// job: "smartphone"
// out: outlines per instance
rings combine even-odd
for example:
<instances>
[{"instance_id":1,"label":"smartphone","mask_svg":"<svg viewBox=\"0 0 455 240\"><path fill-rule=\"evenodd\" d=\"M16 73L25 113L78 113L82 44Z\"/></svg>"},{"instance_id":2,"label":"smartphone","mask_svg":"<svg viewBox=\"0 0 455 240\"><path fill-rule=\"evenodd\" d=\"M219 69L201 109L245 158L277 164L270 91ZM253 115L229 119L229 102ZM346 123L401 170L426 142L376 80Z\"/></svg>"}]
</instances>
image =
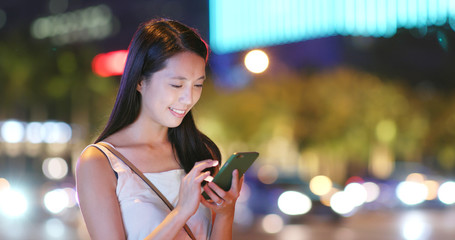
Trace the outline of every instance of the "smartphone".
<instances>
[{"instance_id":1,"label":"smartphone","mask_svg":"<svg viewBox=\"0 0 455 240\"><path fill-rule=\"evenodd\" d=\"M243 175L258 157L260 153L256 152L237 152L233 153L215 176L212 181L224 190L227 191L230 189L232 181L232 173L236 168L239 173L239 177L240 179ZM211 199L204 191L202 194L205 199Z\"/></svg>"}]
</instances>

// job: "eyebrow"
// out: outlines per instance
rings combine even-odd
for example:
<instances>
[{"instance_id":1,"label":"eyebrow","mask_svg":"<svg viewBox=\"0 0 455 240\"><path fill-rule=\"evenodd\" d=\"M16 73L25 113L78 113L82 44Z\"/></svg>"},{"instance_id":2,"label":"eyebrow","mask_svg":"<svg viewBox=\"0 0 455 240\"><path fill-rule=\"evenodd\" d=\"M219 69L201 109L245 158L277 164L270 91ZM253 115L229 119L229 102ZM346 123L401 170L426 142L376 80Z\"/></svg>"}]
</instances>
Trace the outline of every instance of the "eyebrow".
<instances>
[{"instance_id":1,"label":"eyebrow","mask_svg":"<svg viewBox=\"0 0 455 240\"><path fill-rule=\"evenodd\" d=\"M188 79L182 76L173 76L175 77L171 77L171 79L182 80L186 80ZM202 76L195 80L205 80L206 78L205 74L204 76Z\"/></svg>"}]
</instances>

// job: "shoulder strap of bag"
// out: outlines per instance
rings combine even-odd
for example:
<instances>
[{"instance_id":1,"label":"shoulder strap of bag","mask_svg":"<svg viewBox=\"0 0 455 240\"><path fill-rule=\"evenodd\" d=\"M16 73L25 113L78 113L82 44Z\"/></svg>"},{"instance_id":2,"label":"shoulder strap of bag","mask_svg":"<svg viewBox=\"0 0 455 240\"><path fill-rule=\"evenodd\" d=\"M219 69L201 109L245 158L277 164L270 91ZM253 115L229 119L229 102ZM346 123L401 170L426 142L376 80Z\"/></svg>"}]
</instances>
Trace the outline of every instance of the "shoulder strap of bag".
<instances>
[{"instance_id":1,"label":"shoulder strap of bag","mask_svg":"<svg viewBox=\"0 0 455 240\"><path fill-rule=\"evenodd\" d=\"M103 146L120 159L134 172L156 193L172 212L173 208L174 209L173 205L169 202L167 198L158 190L150 180L145 177L143 173L132 164L129 160L116 150L108 144L102 142L98 142L97 144ZM187 224L184 224L184 229L192 240L196 239Z\"/></svg>"}]
</instances>

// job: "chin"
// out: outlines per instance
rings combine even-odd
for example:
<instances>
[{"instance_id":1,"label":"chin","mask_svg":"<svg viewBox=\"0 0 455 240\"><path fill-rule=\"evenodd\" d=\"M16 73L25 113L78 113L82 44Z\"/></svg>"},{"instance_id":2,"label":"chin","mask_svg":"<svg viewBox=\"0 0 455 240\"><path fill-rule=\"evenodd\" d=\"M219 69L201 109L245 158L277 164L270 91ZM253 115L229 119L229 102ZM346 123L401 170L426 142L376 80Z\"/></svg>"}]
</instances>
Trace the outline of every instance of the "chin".
<instances>
[{"instance_id":1,"label":"chin","mask_svg":"<svg viewBox=\"0 0 455 240\"><path fill-rule=\"evenodd\" d=\"M175 128L181 125L182 121L177 121L179 122L168 123L167 126L169 128Z\"/></svg>"}]
</instances>

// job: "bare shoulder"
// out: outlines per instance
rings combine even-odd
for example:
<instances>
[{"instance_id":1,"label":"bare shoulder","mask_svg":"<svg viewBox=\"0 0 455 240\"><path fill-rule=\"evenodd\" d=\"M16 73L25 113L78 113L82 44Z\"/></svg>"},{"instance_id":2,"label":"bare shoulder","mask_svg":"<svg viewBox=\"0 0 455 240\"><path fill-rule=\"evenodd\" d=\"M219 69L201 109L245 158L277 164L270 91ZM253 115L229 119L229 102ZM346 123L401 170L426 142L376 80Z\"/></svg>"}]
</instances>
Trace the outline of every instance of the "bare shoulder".
<instances>
[{"instance_id":1,"label":"bare shoulder","mask_svg":"<svg viewBox=\"0 0 455 240\"><path fill-rule=\"evenodd\" d=\"M77 164L77 169L78 169L87 165L92 165L90 166L99 165L106 165L102 163L108 163L108 160L105 154L99 149L93 146L89 146L82 152L78 159Z\"/></svg>"},{"instance_id":2,"label":"bare shoulder","mask_svg":"<svg viewBox=\"0 0 455 240\"><path fill-rule=\"evenodd\" d=\"M99 149L93 146L89 146L83 151L77 161L76 170L76 179L79 183L83 179L95 179L102 178L105 180L115 180L115 176L112 168L106 155Z\"/></svg>"}]
</instances>

